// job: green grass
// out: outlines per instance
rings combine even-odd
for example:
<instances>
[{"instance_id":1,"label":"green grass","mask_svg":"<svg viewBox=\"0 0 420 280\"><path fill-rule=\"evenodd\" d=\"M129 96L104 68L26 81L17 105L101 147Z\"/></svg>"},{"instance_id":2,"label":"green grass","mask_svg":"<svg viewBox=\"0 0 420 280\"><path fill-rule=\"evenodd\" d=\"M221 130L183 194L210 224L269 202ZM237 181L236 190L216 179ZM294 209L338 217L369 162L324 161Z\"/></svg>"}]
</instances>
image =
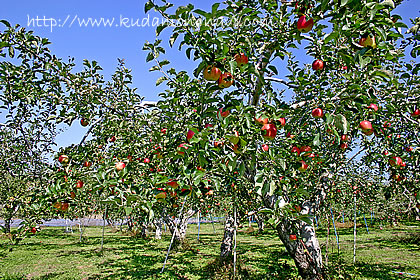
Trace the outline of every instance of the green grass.
<instances>
[{"instance_id":1,"label":"green grass","mask_svg":"<svg viewBox=\"0 0 420 280\"><path fill-rule=\"evenodd\" d=\"M232 267L228 265L221 267L216 260L220 249L220 242L223 236L222 225L216 223L216 233L214 234L211 224L201 224L200 241L197 241L197 225L189 225L188 238L188 245L181 249L170 254L164 273L160 273L171 237L168 232L164 234L162 240L149 239L145 240L134 238L106 228L103 253L99 251L101 240L101 228L88 228L85 234L86 238L84 243L79 243L78 231L72 234L64 233L62 228L47 228L15 247L12 252L7 252L6 239L0 239L0 279L230 279ZM338 254L333 228L330 232L328 249L329 253L328 267L330 276L335 279L410 279L408 275L400 276L391 271L409 272L420 275L420 252L419 248L420 227L419 223L381 230L371 227L369 236L363 227L358 228L356 266L353 266L353 229L339 228L340 242L340 254ZM240 279L296 279L297 271L279 239L272 230L267 230L263 235L247 232L245 228L238 233L238 274ZM325 253L326 230L320 228L317 233Z\"/></svg>"}]
</instances>

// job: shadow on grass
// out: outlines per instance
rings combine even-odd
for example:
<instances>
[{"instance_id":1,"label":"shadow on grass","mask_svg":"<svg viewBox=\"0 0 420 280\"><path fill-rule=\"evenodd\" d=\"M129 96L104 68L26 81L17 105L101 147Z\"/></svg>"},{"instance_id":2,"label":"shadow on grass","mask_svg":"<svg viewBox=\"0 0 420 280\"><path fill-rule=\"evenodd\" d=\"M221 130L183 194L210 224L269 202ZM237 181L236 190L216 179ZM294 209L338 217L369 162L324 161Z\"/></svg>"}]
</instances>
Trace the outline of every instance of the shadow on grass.
<instances>
[{"instance_id":1,"label":"shadow on grass","mask_svg":"<svg viewBox=\"0 0 420 280\"><path fill-rule=\"evenodd\" d=\"M369 262L362 262L356 261L356 265L354 267L352 264L346 263L339 259L336 254L330 256L332 265L328 266L329 276L333 279L375 279L386 280L401 279L401 275L395 272L404 272L410 271L411 267L406 266L399 264L397 268L394 264L389 264ZM417 278L411 278L409 274L403 274L404 279L419 279Z\"/></svg>"}]
</instances>

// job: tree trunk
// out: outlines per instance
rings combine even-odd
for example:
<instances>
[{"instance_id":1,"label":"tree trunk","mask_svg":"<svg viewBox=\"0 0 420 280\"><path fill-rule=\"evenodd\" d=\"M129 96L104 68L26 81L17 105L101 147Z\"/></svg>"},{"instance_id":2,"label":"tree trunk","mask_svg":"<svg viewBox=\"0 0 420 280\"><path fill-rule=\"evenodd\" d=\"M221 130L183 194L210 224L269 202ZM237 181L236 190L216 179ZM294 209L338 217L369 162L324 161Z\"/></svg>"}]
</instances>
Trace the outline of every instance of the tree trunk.
<instances>
[{"instance_id":1,"label":"tree trunk","mask_svg":"<svg viewBox=\"0 0 420 280\"><path fill-rule=\"evenodd\" d=\"M231 257L232 255L235 226L235 222L233 216L230 214L228 214L225 219L224 233L224 237L222 241L221 248L221 252L220 254L221 260L225 260Z\"/></svg>"},{"instance_id":2,"label":"tree trunk","mask_svg":"<svg viewBox=\"0 0 420 280\"><path fill-rule=\"evenodd\" d=\"M293 259L301 277L305 280L312 280L323 279L323 268L321 250L319 243L316 237L315 230L312 224L308 224L302 221L297 222L293 224L288 220L284 219L276 228L279 237L284 244L288 252ZM296 240L289 240L289 234L296 234L299 238ZM304 208L304 209L310 210L310 202L306 202Z\"/></svg>"},{"instance_id":3,"label":"tree trunk","mask_svg":"<svg viewBox=\"0 0 420 280\"><path fill-rule=\"evenodd\" d=\"M144 239L147 237L147 232L148 224L144 221L142 221L140 227L141 225L140 237Z\"/></svg>"},{"instance_id":4,"label":"tree trunk","mask_svg":"<svg viewBox=\"0 0 420 280\"><path fill-rule=\"evenodd\" d=\"M11 227L11 218L5 218L5 224L4 229L5 227L5 233L8 234L10 233Z\"/></svg>"},{"instance_id":5,"label":"tree trunk","mask_svg":"<svg viewBox=\"0 0 420 280\"><path fill-rule=\"evenodd\" d=\"M162 237L162 229L163 219L161 218L157 219L154 222L156 228L155 235L155 239L161 239Z\"/></svg>"},{"instance_id":6,"label":"tree trunk","mask_svg":"<svg viewBox=\"0 0 420 280\"><path fill-rule=\"evenodd\" d=\"M188 221L196 212L197 211L191 209L186 212L181 214L180 218L173 219L167 215L163 217L166 224L167 224L172 235L174 235L174 246L175 248L182 244L185 240L188 223Z\"/></svg>"},{"instance_id":7,"label":"tree trunk","mask_svg":"<svg viewBox=\"0 0 420 280\"><path fill-rule=\"evenodd\" d=\"M309 224L303 221L299 221L293 220L288 217L284 217L276 227L278 235L284 244L289 254L294 260L295 264L298 269L299 274L303 280L317 280L326 278L323 268L321 249L315 233L315 229L313 225L313 221ZM321 176L318 191L310 200L303 202L301 209L300 215L306 215L314 217L317 210L325 199L326 195L325 191L328 187L328 178L331 176L327 173ZM283 197L275 196L265 196L264 201L266 207L274 209L275 205L279 205L276 201L281 199L281 204L286 202ZM297 236L297 240L290 240L289 236L292 234Z\"/></svg>"},{"instance_id":8,"label":"tree trunk","mask_svg":"<svg viewBox=\"0 0 420 280\"><path fill-rule=\"evenodd\" d=\"M265 226L264 221L261 217L256 215L255 218L257 222L258 226L258 231L259 233L263 233Z\"/></svg>"}]
</instances>

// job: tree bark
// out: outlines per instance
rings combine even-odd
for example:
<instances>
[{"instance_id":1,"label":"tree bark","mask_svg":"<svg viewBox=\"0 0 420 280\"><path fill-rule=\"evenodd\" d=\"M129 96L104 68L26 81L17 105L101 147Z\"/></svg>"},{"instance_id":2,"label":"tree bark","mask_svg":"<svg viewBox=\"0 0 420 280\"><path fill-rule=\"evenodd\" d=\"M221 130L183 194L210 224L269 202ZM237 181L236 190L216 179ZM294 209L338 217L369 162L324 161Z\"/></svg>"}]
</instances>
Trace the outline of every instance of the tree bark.
<instances>
[{"instance_id":1,"label":"tree bark","mask_svg":"<svg viewBox=\"0 0 420 280\"><path fill-rule=\"evenodd\" d=\"M230 214L228 214L225 219L224 232L224 237L222 241L221 247L221 251L220 256L222 261L228 259L232 257L233 247L235 224L234 217Z\"/></svg>"},{"instance_id":2,"label":"tree bark","mask_svg":"<svg viewBox=\"0 0 420 280\"><path fill-rule=\"evenodd\" d=\"M188 224L188 220L196 213L196 210L191 209L186 212L181 214L182 215L178 218L174 219L169 216L168 215L164 216L164 220L167 225L172 235L174 235L174 246L175 248L184 243Z\"/></svg>"},{"instance_id":3,"label":"tree bark","mask_svg":"<svg viewBox=\"0 0 420 280\"><path fill-rule=\"evenodd\" d=\"M156 228L155 233L155 239L161 239L162 237L162 229L163 219L161 218L157 219L154 222Z\"/></svg>"},{"instance_id":4,"label":"tree bark","mask_svg":"<svg viewBox=\"0 0 420 280\"><path fill-rule=\"evenodd\" d=\"M4 225L5 229L5 233L8 234L10 233L11 225L11 218L5 218L5 227Z\"/></svg>"},{"instance_id":5,"label":"tree bark","mask_svg":"<svg viewBox=\"0 0 420 280\"><path fill-rule=\"evenodd\" d=\"M313 221L309 224L301 220L295 221L286 216L280 220L280 221L276 228L279 237L284 244L289 254L294 260L295 264L298 269L299 274L303 280L311 280L326 279L323 269L323 265L320 245L316 236ZM320 182L318 190L310 200L303 202L301 209L300 215L308 215L314 217L317 210L325 199L326 195L325 188L327 190L329 174L323 174L320 179ZM276 206L276 201L280 199L284 201L283 197L267 196L264 199L265 206L272 209ZM291 234L295 235L299 238L296 240L290 240L289 237Z\"/></svg>"}]
</instances>

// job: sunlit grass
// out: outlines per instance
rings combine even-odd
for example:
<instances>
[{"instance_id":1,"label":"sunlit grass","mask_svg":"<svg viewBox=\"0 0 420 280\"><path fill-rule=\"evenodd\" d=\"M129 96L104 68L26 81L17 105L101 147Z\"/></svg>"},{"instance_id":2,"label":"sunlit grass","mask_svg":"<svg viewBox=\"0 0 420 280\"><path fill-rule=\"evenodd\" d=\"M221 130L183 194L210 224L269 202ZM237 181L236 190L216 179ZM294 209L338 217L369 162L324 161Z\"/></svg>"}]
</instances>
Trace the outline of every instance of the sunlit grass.
<instances>
[{"instance_id":1,"label":"sunlit grass","mask_svg":"<svg viewBox=\"0 0 420 280\"><path fill-rule=\"evenodd\" d=\"M101 236L101 227L91 227L87 229L83 243L79 243L79 232L64 233L63 228L46 228L21 244L13 248L12 252L8 252L5 239L0 239L0 279L229 279L232 272L231 264L220 269L217 259L223 234L223 226L216 223L214 232L211 224L201 224L200 240L197 240L197 225L189 225L187 245L176 251L171 252L164 272L160 273L171 237L168 232L164 232L162 240L140 239L105 228L104 250L100 252ZM329 258L329 273L333 279L339 279L339 275L347 279L401 279L394 271L412 273L420 275L419 224L381 230L376 227L371 227L369 235L363 227L358 227L356 265L352 266L353 258L353 229L339 228L340 246L340 255L338 251L334 231L331 226L328 246ZM238 232L237 251L238 260L237 273L240 279L296 279L297 271L281 242L272 229L268 229L262 234L250 231L245 227ZM317 233L324 252L326 252L326 229L318 229Z\"/></svg>"}]
</instances>

